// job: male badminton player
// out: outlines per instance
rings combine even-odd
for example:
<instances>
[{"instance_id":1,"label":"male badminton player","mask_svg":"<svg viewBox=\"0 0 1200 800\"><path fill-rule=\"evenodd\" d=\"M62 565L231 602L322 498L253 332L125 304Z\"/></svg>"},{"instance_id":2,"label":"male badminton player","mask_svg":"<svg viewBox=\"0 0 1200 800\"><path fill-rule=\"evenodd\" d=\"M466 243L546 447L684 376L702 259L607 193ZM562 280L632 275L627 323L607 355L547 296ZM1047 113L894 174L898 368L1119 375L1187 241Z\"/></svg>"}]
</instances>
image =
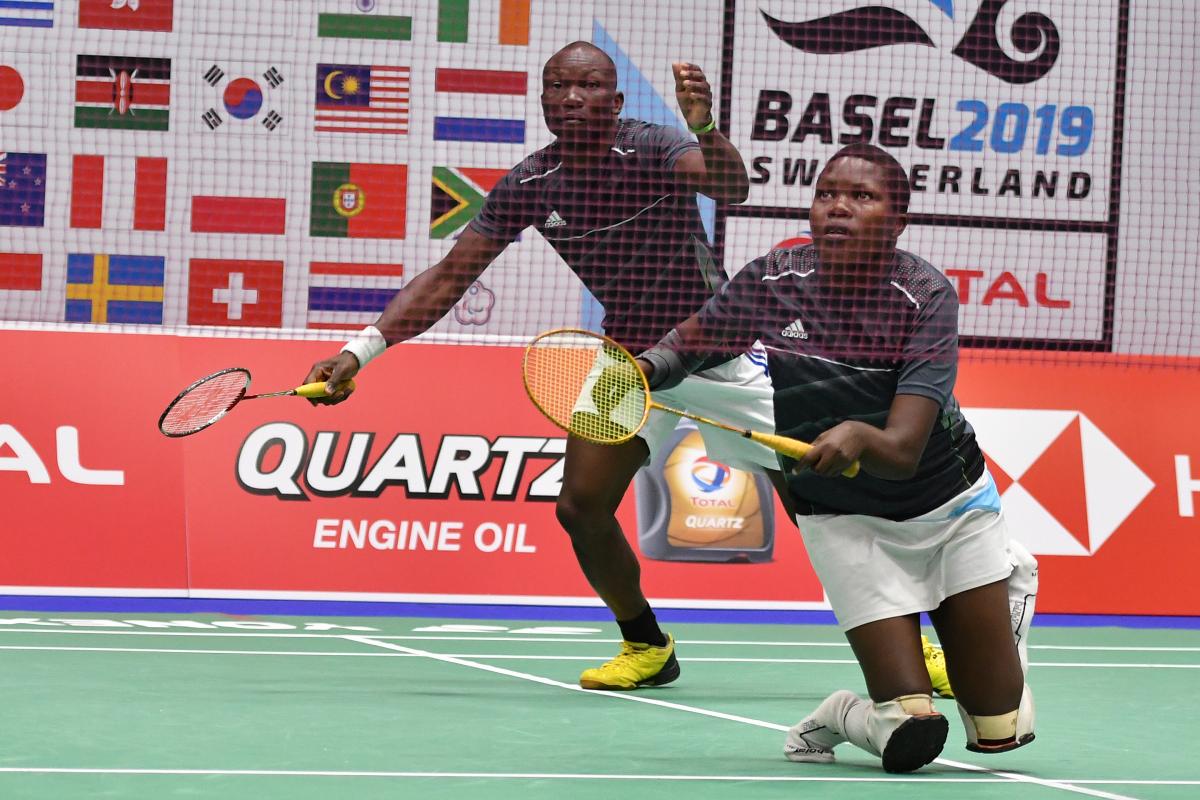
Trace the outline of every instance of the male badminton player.
<instances>
[{"instance_id":1,"label":"male badminton player","mask_svg":"<svg viewBox=\"0 0 1200 800\"><path fill-rule=\"evenodd\" d=\"M958 301L950 282L927 261L895 247L906 220L910 189L903 167L882 149L862 143L838 150L819 175L810 217L814 244L772 251L749 264L697 313L641 357L652 389L671 387L710 352L759 340L766 346L775 390L777 433L812 442L813 448L799 460L782 459L807 551L865 676L870 700L845 689L834 693L788 732L784 753L794 761L830 762L836 745L848 741L881 757L886 770L905 773L928 763L942 751L949 725L933 706L931 681L921 657L919 612L928 612L940 637L971 750L1002 753L1033 740L1033 706L1018 647L1029 627L1024 598L1036 593L1036 562L1009 536L997 491L971 429L953 396L958 356ZM854 480L838 474L857 459L863 468ZM1009 594L1020 597L1022 613L1010 615Z\"/></svg>"}]
</instances>

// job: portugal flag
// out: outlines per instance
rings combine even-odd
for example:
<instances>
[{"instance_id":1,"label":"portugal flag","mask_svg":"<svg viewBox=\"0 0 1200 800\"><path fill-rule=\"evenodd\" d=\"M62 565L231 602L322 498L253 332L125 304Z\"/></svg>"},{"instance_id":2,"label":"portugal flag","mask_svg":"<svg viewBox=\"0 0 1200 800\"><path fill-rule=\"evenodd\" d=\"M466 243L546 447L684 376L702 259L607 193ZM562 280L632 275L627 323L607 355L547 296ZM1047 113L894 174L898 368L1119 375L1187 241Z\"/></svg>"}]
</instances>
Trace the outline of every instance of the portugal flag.
<instances>
[{"instance_id":1,"label":"portugal flag","mask_svg":"<svg viewBox=\"0 0 1200 800\"><path fill-rule=\"evenodd\" d=\"M386 164L315 162L312 173L312 214L310 234L317 237L380 238L398 239L405 236L407 166L402 164Z\"/></svg>"}]
</instances>

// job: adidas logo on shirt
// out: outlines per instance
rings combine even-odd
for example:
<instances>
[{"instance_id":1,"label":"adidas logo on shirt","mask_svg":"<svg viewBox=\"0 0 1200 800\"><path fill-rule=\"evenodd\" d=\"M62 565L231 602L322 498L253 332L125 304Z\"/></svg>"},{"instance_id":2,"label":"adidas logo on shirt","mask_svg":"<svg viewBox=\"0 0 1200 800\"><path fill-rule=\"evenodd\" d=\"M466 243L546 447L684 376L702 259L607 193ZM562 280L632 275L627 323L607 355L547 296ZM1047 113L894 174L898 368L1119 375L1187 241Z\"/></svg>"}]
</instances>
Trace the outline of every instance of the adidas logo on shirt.
<instances>
[{"instance_id":1,"label":"adidas logo on shirt","mask_svg":"<svg viewBox=\"0 0 1200 800\"><path fill-rule=\"evenodd\" d=\"M556 209L551 212L545 221L544 226L546 228L556 228L565 226L567 223L559 214Z\"/></svg>"},{"instance_id":2,"label":"adidas logo on shirt","mask_svg":"<svg viewBox=\"0 0 1200 800\"><path fill-rule=\"evenodd\" d=\"M797 319L784 329L780 334L785 338L808 340L808 334L805 330L801 321Z\"/></svg>"}]
</instances>

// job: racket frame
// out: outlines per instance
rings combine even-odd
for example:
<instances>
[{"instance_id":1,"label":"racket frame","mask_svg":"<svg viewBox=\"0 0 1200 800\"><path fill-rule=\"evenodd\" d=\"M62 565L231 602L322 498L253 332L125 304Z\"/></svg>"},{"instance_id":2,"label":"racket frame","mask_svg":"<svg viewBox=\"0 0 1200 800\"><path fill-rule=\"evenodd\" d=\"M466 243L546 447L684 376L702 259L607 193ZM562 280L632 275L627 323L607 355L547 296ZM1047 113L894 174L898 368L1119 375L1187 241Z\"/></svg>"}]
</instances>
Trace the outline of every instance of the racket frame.
<instances>
[{"instance_id":1,"label":"racket frame","mask_svg":"<svg viewBox=\"0 0 1200 800\"><path fill-rule=\"evenodd\" d=\"M220 420L245 397L251 382L251 375L248 369L241 367L229 367L198 379L181 391L168 405L158 420L159 431L164 435L171 438L180 438L198 433ZM202 426L183 432L168 432L163 429L163 424L169 414L176 406L182 398L201 385L223 375L240 371L245 377L245 382L240 392L227 406L224 410Z\"/></svg>"},{"instance_id":2,"label":"racket frame","mask_svg":"<svg viewBox=\"0 0 1200 800\"><path fill-rule=\"evenodd\" d=\"M631 441L646 424L650 411L654 404L650 397L650 390L646 377L636 365L636 361L629 351L609 337L588 330L576 328L561 328L542 332L526 345L522 360L522 384L530 400L544 417L566 432L597 444L618 445ZM603 440L582 436L568 425L561 424L544 406L530 387L528 378L530 354L541 340L569 334L578 336L595 342L598 349L608 347L627 360L634 369L642 384L642 394L646 401L641 421L620 438Z\"/></svg>"}]
</instances>

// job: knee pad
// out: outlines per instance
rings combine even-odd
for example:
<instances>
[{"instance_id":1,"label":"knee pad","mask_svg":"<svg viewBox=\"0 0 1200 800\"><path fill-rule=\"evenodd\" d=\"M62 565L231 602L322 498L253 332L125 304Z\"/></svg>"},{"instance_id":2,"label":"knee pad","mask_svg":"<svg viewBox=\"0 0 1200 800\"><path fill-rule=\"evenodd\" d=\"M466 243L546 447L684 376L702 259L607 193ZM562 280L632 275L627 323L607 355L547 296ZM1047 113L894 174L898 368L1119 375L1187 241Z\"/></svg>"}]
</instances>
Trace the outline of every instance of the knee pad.
<instances>
[{"instance_id":1,"label":"knee pad","mask_svg":"<svg viewBox=\"0 0 1200 800\"><path fill-rule=\"evenodd\" d=\"M1019 541L1009 539L1008 548L1008 558L1012 568L1007 584L1011 626L1024 672L1028 670L1028 635L1035 609L1035 603L1038 590L1038 565L1036 559Z\"/></svg>"},{"instance_id":2,"label":"knee pad","mask_svg":"<svg viewBox=\"0 0 1200 800\"><path fill-rule=\"evenodd\" d=\"M1035 712L1031 691L1026 683L1023 689L1018 709L1004 714L996 715L970 715L960 703L958 707L967 735L966 749L974 752L987 753L1005 752L1027 744L1035 738L1034 732Z\"/></svg>"}]
</instances>

